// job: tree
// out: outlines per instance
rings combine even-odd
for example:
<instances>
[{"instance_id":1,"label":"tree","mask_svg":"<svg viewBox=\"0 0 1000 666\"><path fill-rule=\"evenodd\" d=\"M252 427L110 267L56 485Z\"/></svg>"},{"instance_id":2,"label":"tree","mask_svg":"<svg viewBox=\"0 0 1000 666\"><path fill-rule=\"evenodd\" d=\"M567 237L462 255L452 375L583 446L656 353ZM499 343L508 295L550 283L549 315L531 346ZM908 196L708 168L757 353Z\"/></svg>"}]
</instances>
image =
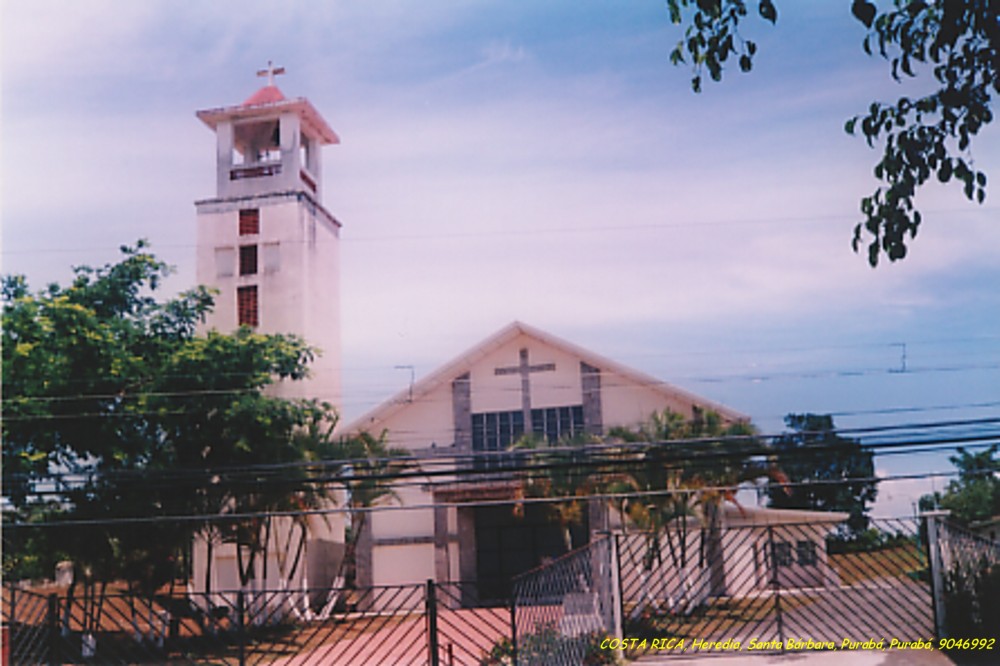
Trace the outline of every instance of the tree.
<instances>
[{"instance_id":1,"label":"tree","mask_svg":"<svg viewBox=\"0 0 1000 666\"><path fill-rule=\"evenodd\" d=\"M349 535L337 577L342 579L347 587L355 587L357 583L357 550L360 538L365 529L369 529L368 516L370 509L399 499L392 485L392 477L409 468L409 462L401 459L409 454L404 448L389 446L386 440L387 433L383 432L376 436L364 431L356 434L335 439L324 437L316 452L322 459L340 461L338 465L337 483L345 490L350 522Z\"/></svg>"},{"instance_id":2,"label":"tree","mask_svg":"<svg viewBox=\"0 0 1000 666\"><path fill-rule=\"evenodd\" d=\"M725 577L722 538L722 509L726 500L738 505L736 495L740 485L766 477L779 482L787 480L782 471L772 460L752 425L744 422L727 423L714 411L695 410L692 420L687 420L681 415L668 409L652 415L648 424L637 432L615 428L610 434L627 442L646 442L648 447L625 449L621 461L627 471L611 480L610 490L617 493L637 492L636 498L626 498L621 507L632 523L647 532L647 548L643 563L645 571L651 570L654 563L662 560L661 547L662 536L666 535L670 554L678 571L684 572L687 561L687 517L694 516L705 530L703 542L704 556L710 569L709 586L713 595L725 595ZM670 539L670 528L676 528L679 534L676 548Z\"/></svg>"},{"instance_id":3,"label":"tree","mask_svg":"<svg viewBox=\"0 0 1000 666\"><path fill-rule=\"evenodd\" d=\"M854 228L853 248L858 251L867 235L868 262L874 267L883 253L892 262L906 257L906 241L915 237L922 219L913 202L918 188L935 176L940 182L960 181L967 199L982 203L985 198L987 175L975 169L971 155L971 143L980 130L993 120L992 95L1000 92L1000 4L995 0L895 0L891 8L881 11L869 0L852 0L851 12L867 31L861 45L869 56L875 51L889 62L892 78L915 77L917 65L929 66L936 85L932 92L914 99L903 96L893 103L873 102L866 112L847 121L844 129L853 136L859 129L869 145L882 141L882 157L874 168L874 176L883 183L860 203L864 220ZM758 45L740 35L739 26L755 3L760 16L774 25L778 15L773 0L667 0L672 23L687 25L685 35L669 56L674 65L690 61L695 69L691 87L698 93L705 69L713 81L721 80L724 67L732 57L743 72L751 71Z\"/></svg>"},{"instance_id":4,"label":"tree","mask_svg":"<svg viewBox=\"0 0 1000 666\"><path fill-rule=\"evenodd\" d=\"M786 488L772 487L768 489L770 504L774 508L848 512L849 516L847 525L852 535L858 535L866 529L868 524L867 512L877 493L877 483L874 479L873 453L863 449L859 440L838 435L831 415L789 414L784 421L791 431L776 438L773 444L775 462L795 485Z\"/></svg>"},{"instance_id":5,"label":"tree","mask_svg":"<svg viewBox=\"0 0 1000 666\"><path fill-rule=\"evenodd\" d=\"M263 335L245 327L231 334L195 330L213 305L211 293L202 286L160 303L152 296L170 269L139 244L123 248L120 262L99 268L79 267L70 286L51 285L35 294L21 275L3 280L3 484L5 496L15 510L14 521L39 511L39 497L52 485L56 501L47 515L70 524L48 539L47 547L73 559L86 587L120 578L149 593L175 574L170 561L189 543L193 531L208 529L209 522L148 521L158 516L235 514L282 508L303 492L302 479L289 472L278 482L260 477L257 466L303 461L310 456L295 433L311 420L333 417L328 405L289 401L269 395L265 389L279 379L294 380L305 376L312 351L300 338L283 335ZM252 559L260 550L261 531L242 521L228 523ZM113 523L114 518L140 518L147 522ZM71 523L86 520L99 522L75 527Z\"/></svg>"},{"instance_id":6,"label":"tree","mask_svg":"<svg viewBox=\"0 0 1000 666\"><path fill-rule=\"evenodd\" d=\"M552 521L559 526L566 553L574 550L573 526L582 524L588 508L588 496L592 494L597 484L592 470L588 466L588 453L582 448L589 443L595 443L594 438L582 434L571 437L565 437L552 444L555 450L549 450L549 442L539 435L525 435L512 448L527 452L523 457L529 469L524 476L522 495L529 498L561 499L555 502L546 502L544 506ZM542 471L533 471L534 466Z\"/></svg>"},{"instance_id":7,"label":"tree","mask_svg":"<svg viewBox=\"0 0 1000 666\"><path fill-rule=\"evenodd\" d=\"M951 518L962 525L966 525L991 518L1000 514L1000 446L995 444L984 450L972 453L960 447L956 456L948 458L958 470L959 475L958 479L951 481L943 494L939 492L922 496L919 504L922 510L930 510L938 508L951 510Z\"/></svg>"}]
</instances>

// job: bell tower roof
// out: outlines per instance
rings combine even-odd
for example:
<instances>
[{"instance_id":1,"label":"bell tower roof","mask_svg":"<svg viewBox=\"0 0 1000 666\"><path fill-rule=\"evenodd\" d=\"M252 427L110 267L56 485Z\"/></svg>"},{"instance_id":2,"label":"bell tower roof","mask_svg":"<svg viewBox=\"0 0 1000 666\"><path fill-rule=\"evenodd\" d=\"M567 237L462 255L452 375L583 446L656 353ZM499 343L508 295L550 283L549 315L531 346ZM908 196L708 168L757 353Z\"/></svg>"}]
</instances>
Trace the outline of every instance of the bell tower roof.
<instances>
[{"instance_id":1,"label":"bell tower roof","mask_svg":"<svg viewBox=\"0 0 1000 666\"><path fill-rule=\"evenodd\" d=\"M300 117L304 126L325 145L340 143L339 137L315 108L306 98L287 99L276 86L265 86L249 97L246 101L239 105L200 110L195 115L214 131L222 120L236 121L268 116L275 116L284 112L292 112Z\"/></svg>"},{"instance_id":2,"label":"bell tower roof","mask_svg":"<svg viewBox=\"0 0 1000 666\"><path fill-rule=\"evenodd\" d=\"M254 106L271 103L285 101L286 98L277 86L272 83L261 88L243 102L242 106Z\"/></svg>"},{"instance_id":3,"label":"bell tower roof","mask_svg":"<svg viewBox=\"0 0 1000 666\"><path fill-rule=\"evenodd\" d=\"M284 73L284 68L274 66L269 61L267 69L259 71L257 75L267 77L266 84L240 104L196 111L196 116L217 135L217 196L221 198L246 197L289 191L304 191L321 203L322 180L320 150L321 146L340 143L340 139L314 106L304 97L288 99L274 83L275 75Z\"/></svg>"}]
</instances>

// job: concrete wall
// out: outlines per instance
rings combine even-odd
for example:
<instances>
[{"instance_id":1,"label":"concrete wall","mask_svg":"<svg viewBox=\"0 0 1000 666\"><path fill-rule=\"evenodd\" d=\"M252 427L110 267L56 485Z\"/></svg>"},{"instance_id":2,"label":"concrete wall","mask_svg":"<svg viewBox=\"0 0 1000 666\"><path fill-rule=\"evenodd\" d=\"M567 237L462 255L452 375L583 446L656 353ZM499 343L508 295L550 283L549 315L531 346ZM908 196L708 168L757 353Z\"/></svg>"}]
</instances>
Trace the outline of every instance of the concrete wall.
<instances>
[{"instance_id":1,"label":"concrete wall","mask_svg":"<svg viewBox=\"0 0 1000 666\"><path fill-rule=\"evenodd\" d=\"M214 200L198 203L196 268L198 282L219 289L215 309L203 327L228 332L237 329L236 291L239 286L256 285L258 289L260 325L257 330L263 333L296 333L322 353L310 366L310 378L300 382L284 382L275 393L290 398L307 397L321 399L337 406L341 403L340 365L339 230L328 214L307 196L295 192L227 200ZM238 276L238 247L250 244L258 245L258 271L255 275ZM249 236L239 236L239 210L252 208L260 210L260 234Z\"/></svg>"}]
</instances>

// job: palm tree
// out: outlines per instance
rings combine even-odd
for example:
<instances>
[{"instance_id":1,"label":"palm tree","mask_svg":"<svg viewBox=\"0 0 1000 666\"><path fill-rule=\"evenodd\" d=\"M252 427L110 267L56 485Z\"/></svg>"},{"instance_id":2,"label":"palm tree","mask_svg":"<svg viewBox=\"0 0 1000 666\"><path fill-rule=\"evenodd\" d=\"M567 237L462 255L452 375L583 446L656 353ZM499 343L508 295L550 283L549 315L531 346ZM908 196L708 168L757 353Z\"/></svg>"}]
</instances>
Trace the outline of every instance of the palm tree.
<instances>
[{"instance_id":1,"label":"palm tree","mask_svg":"<svg viewBox=\"0 0 1000 666\"><path fill-rule=\"evenodd\" d=\"M525 475L522 490L524 496L534 498L560 498L564 501L546 503L546 508L552 520L559 526L566 552L573 550L572 526L582 524L587 505L587 498L596 488L596 478L586 464L587 454L582 447L595 441L592 437L581 435L563 438L553 450L547 450L544 439L530 435L521 438L512 448L532 451L527 459L529 469ZM538 467L540 471L532 471L530 467Z\"/></svg>"},{"instance_id":2,"label":"palm tree","mask_svg":"<svg viewBox=\"0 0 1000 666\"><path fill-rule=\"evenodd\" d=\"M665 536L675 569L681 574L681 603L687 603L690 591L686 576L689 517L695 517L704 531L702 542L706 559L709 564L709 593L718 596L726 593L721 529L722 508L726 500L737 505L736 494L743 483L765 477L785 482L785 476L762 454L762 446L752 425L744 422L727 423L715 412L695 409L692 419L687 420L681 415L668 409L652 415L648 423L637 431L614 429L611 435L625 442L647 442L649 447L625 450L620 454L627 469L612 479L608 489L617 493L637 492L635 497L625 499L619 506L626 520L647 533L647 543L642 570L648 573L655 563L662 562L661 544ZM670 528L676 528L678 539L675 547ZM654 596L647 590L646 595L650 600Z\"/></svg>"},{"instance_id":3,"label":"palm tree","mask_svg":"<svg viewBox=\"0 0 1000 666\"><path fill-rule=\"evenodd\" d=\"M408 455L408 450L389 446L386 440L387 432L383 432L376 436L366 432L329 441L320 451L324 459L339 461L338 483L346 492L346 505L350 522L350 532L345 544L345 551L337 575L347 587L354 587L356 583L357 546L361 535L367 526L368 512L374 507L398 500L398 496L393 487L391 477L407 468L410 462L398 459Z\"/></svg>"}]
</instances>

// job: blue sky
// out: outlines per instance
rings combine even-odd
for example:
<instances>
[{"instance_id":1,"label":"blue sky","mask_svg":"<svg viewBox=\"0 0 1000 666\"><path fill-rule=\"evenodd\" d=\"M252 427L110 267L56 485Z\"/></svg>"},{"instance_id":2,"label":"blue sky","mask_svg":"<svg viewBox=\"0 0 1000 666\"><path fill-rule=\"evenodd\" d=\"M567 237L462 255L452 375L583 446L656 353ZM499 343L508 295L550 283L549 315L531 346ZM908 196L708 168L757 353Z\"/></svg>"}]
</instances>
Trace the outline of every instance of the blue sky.
<instances>
[{"instance_id":1,"label":"blue sky","mask_svg":"<svg viewBox=\"0 0 1000 666\"><path fill-rule=\"evenodd\" d=\"M344 223L342 253L345 415L355 416L405 386L410 375L394 366L413 365L420 376L516 318L750 414L765 432L776 432L786 412L835 412L841 426L995 416L1000 398L1000 225L995 191L982 207L965 202L957 187L930 186L918 195L926 222L906 261L872 270L849 247L859 199L877 186L870 174L878 154L842 131L844 121L874 100L921 90L928 78L896 85L883 61L861 53L862 28L850 17L848 3L780 3L776 28L752 19L744 31L761 46L752 75L728 71L723 84L708 84L699 96L689 90L690 69L670 67L668 54L680 35L661 1L637 2L228 2L2 1L2 271L26 273L35 286L69 277L69 265L112 262L118 246L144 237L178 270L167 289L181 290L194 284L194 201L214 195L214 139L193 111L241 102L262 83L253 74L270 59L289 70L277 83L288 96L308 96L344 142L325 150L325 205ZM974 145L976 167L1000 179L1000 132L990 126ZM948 468L943 455L879 460L882 472ZM894 487L892 512L909 506L907 496L927 486L906 482ZM904 343L908 373L898 373Z\"/></svg>"}]
</instances>

